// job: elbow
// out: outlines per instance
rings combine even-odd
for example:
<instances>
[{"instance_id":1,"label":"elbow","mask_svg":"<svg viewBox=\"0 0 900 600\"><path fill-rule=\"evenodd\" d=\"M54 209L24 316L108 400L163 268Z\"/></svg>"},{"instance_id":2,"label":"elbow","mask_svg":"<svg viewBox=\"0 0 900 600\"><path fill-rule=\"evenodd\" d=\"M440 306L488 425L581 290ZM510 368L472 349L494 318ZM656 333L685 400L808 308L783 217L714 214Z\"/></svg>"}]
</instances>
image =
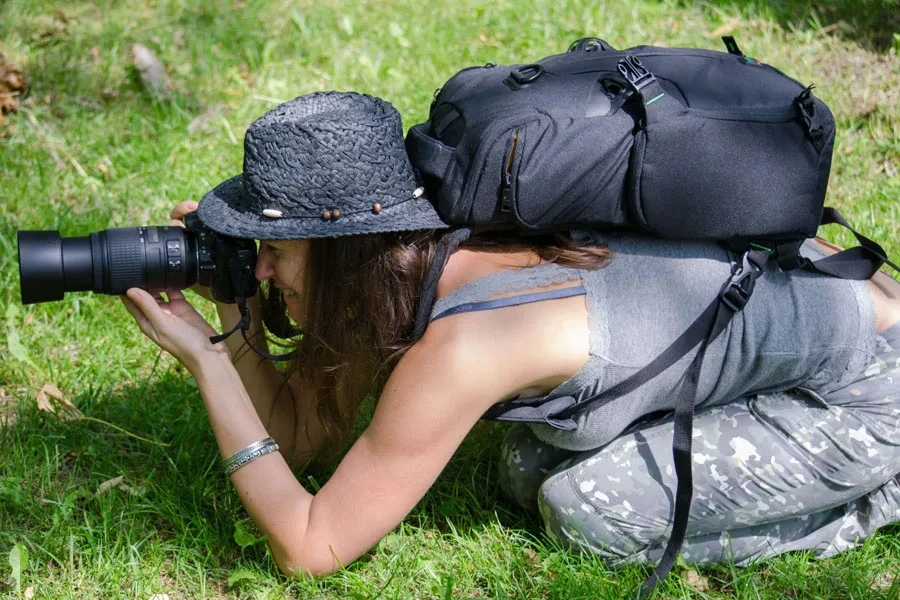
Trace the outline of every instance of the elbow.
<instances>
[{"instance_id":1,"label":"elbow","mask_svg":"<svg viewBox=\"0 0 900 600\"><path fill-rule=\"evenodd\" d=\"M277 549L271 544L272 555L280 571L287 577L291 578L314 577L323 577L337 572L341 567L336 557L326 560L317 560L302 547L291 549L282 547Z\"/></svg>"}]
</instances>

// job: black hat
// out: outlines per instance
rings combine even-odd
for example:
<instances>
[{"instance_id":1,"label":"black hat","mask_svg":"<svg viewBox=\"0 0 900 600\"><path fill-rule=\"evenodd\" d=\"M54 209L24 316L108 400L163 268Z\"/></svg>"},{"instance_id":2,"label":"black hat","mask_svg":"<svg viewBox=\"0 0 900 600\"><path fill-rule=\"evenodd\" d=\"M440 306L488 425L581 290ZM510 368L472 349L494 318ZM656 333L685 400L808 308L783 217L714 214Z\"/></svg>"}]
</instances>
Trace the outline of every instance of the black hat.
<instances>
[{"instance_id":1,"label":"black hat","mask_svg":"<svg viewBox=\"0 0 900 600\"><path fill-rule=\"evenodd\" d=\"M299 239L406 230L447 228L424 193L424 189L406 153L400 115L390 103L372 96L349 92L317 92L297 98L274 108L252 123L245 134L243 173L222 183L205 195L199 203L198 215L203 224L217 232L234 237L258 239Z\"/></svg>"}]
</instances>

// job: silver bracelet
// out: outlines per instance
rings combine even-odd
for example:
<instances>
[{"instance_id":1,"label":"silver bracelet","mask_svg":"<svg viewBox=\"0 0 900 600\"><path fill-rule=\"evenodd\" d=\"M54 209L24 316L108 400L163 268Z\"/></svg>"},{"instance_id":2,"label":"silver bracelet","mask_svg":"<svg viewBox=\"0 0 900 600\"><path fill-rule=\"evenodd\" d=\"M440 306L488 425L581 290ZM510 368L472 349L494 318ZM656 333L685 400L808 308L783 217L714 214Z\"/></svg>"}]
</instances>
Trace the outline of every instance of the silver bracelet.
<instances>
[{"instance_id":1,"label":"silver bracelet","mask_svg":"<svg viewBox=\"0 0 900 600\"><path fill-rule=\"evenodd\" d=\"M226 476L229 476L243 466L261 457L276 451L280 448L270 436L266 438L253 443L245 447L226 458L222 462L222 466Z\"/></svg>"}]
</instances>

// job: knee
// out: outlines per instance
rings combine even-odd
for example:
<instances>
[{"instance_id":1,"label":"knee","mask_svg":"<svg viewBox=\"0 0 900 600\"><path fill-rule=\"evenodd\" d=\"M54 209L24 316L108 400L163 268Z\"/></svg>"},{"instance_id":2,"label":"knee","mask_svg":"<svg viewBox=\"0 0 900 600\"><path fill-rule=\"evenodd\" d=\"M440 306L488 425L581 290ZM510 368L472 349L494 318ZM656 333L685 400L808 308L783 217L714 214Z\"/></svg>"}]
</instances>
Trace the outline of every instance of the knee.
<instances>
[{"instance_id":1,"label":"knee","mask_svg":"<svg viewBox=\"0 0 900 600\"><path fill-rule=\"evenodd\" d=\"M665 535L668 519L647 518L635 510L637 489L627 494L621 490L601 489L599 479L586 478L580 479L571 472L559 472L550 477L541 485L538 495L538 508L548 534L563 545L590 551L614 562L631 562L646 559L647 552Z\"/></svg>"},{"instance_id":2,"label":"knee","mask_svg":"<svg viewBox=\"0 0 900 600\"><path fill-rule=\"evenodd\" d=\"M536 502L537 490L547 473L548 469L537 460L543 449L526 425L516 424L509 430L504 438L501 448L501 456L499 468L499 482L502 493L508 498L521 507L533 512L537 510Z\"/></svg>"}]
</instances>

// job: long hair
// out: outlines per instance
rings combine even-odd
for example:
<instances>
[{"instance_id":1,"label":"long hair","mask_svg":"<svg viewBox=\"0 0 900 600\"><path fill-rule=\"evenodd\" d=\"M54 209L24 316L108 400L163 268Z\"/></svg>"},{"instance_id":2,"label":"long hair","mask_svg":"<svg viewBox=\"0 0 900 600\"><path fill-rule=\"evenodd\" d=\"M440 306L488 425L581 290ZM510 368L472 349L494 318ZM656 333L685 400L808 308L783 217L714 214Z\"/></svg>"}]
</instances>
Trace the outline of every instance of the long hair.
<instances>
[{"instance_id":1,"label":"long hair","mask_svg":"<svg viewBox=\"0 0 900 600\"><path fill-rule=\"evenodd\" d=\"M425 230L408 232L357 235L311 240L304 275L302 300L304 312L299 329L292 327L280 290L270 286L262 296L263 318L268 330L283 338L298 334L294 342L297 353L284 377L297 377L315 391L313 410L325 432L328 450L338 451L355 425L359 405L367 395L379 393L393 368L414 343L412 339L417 303L443 231ZM574 240L566 233L524 237L515 232L494 232L474 236L462 245L472 251L498 253L535 252L541 260L575 268L594 269L606 266L612 254L604 245Z\"/></svg>"}]
</instances>

